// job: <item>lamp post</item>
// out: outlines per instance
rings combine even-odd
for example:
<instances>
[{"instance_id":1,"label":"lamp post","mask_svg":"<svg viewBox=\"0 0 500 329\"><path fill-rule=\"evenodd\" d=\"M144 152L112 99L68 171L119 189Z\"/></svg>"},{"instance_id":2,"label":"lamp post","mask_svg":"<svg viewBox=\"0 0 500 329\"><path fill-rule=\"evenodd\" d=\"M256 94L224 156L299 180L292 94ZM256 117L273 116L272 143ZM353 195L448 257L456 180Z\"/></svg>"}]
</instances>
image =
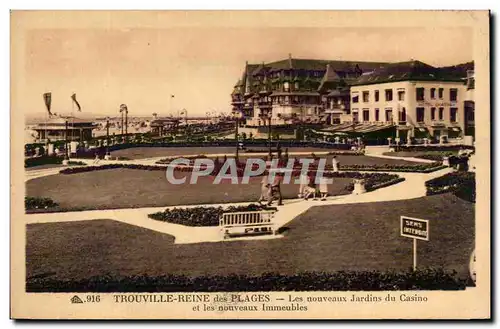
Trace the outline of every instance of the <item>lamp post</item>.
<instances>
[{"instance_id":1,"label":"lamp post","mask_svg":"<svg viewBox=\"0 0 500 329\"><path fill-rule=\"evenodd\" d=\"M236 146L236 150L235 157L237 163L239 159L239 135L238 131L239 125L239 121L242 116L241 110L237 109L233 112L233 115L235 119L235 134Z\"/></svg>"},{"instance_id":2,"label":"lamp post","mask_svg":"<svg viewBox=\"0 0 500 329\"><path fill-rule=\"evenodd\" d=\"M268 134L269 152L269 160L271 160L272 156L272 145L271 141L272 137L271 132L271 128L272 112L269 111L267 114L268 124Z\"/></svg>"},{"instance_id":3,"label":"lamp post","mask_svg":"<svg viewBox=\"0 0 500 329\"><path fill-rule=\"evenodd\" d=\"M110 158L109 147L110 142L109 137L109 117L106 117L106 149L105 160L108 160Z\"/></svg>"},{"instance_id":4,"label":"lamp post","mask_svg":"<svg viewBox=\"0 0 500 329\"><path fill-rule=\"evenodd\" d=\"M68 122L66 119L65 124L65 156L64 160L65 162L69 161L68 143Z\"/></svg>"}]
</instances>

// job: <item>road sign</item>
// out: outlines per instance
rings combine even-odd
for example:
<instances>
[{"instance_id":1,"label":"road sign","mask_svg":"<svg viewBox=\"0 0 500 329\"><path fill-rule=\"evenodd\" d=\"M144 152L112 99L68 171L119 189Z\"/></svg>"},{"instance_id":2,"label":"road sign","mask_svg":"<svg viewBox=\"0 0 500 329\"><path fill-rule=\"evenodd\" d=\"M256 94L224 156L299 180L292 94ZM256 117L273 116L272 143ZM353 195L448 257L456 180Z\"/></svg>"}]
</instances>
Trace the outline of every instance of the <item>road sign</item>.
<instances>
[{"instance_id":1,"label":"road sign","mask_svg":"<svg viewBox=\"0 0 500 329\"><path fill-rule=\"evenodd\" d=\"M429 221L427 220L408 217L404 216L401 216L401 236L412 238L416 239L429 241Z\"/></svg>"},{"instance_id":2,"label":"road sign","mask_svg":"<svg viewBox=\"0 0 500 329\"><path fill-rule=\"evenodd\" d=\"M417 266L417 240L422 240L429 241L429 222L428 220L413 218L411 217L401 216L401 222L400 226L401 230L401 236L411 238L413 239L413 270L416 270Z\"/></svg>"}]
</instances>

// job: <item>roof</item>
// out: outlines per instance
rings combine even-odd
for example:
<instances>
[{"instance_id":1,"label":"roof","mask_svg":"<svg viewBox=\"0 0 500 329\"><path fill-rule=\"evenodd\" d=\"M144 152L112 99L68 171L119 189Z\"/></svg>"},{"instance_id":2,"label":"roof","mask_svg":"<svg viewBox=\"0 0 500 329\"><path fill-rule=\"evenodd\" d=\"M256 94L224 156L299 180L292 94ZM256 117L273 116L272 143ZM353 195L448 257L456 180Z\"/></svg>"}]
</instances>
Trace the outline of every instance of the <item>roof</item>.
<instances>
[{"instance_id":1,"label":"roof","mask_svg":"<svg viewBox=\"0 0 500 329\"><path fill-rule=\"evenodd\" d=\"M39 125L47 125L51 124L56 125L65 125L65 124L67 120L69 124L76 123L85 123L92 124L94 120L90 119L83 119L70 116L56 116L58 117L53 116L47 120L39 123Z\"/></svg>"},{"instance_id":2,"label":"roof","mask_svg":"<svg viewBox=\"0 0 500 329\"><path fill-rule=\"evenodd\" d=\"M437 68L417 60L416 60L387 64L375 70L369 74L363 74L355 81L350 84L354 85L362 85L384 83L400 81L461 81L455 76L453 76Z\"/></svg>"},{"instance_id":3,"label":"roof","mask_svg":"<svg viewBox=\"0 0 500 329\"><path fill-rule=\"evenodd\" d=\"M387 63L383 62L374 62L352 61L327 60L309 59L300 59L290 58L292 59L287 59L269 63L266 63L266 67L268 67L272 70L286 70L292 68L296 70L315 70L320 71L325 70L328 63L334 71L344 71L355 70L357 67L363 71L368 70L372 70L376 68L381 67L379 66Z\"/></svg>"}]
</instances>

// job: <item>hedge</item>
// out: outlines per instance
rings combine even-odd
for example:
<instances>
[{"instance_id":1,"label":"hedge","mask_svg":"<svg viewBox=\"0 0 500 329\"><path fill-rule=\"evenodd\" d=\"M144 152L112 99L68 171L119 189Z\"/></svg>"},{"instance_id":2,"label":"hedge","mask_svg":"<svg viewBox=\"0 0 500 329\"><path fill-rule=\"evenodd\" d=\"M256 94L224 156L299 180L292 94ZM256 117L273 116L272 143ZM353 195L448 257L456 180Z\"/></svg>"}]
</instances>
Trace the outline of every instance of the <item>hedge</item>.
<instances>
[{"instance_id":1,"label":"hedge","mask_svg":"<svg viewBox=\"0 0 500 329\"><path fill-rule=\"evenodd\" d=\"M41 157L26 158L24 167L26 168L43 165L52 164L62 164L62 162L64 158L59 156L39 156Z\"/></svg>"},{"instance_id":2,"label":"hedge","mask_svg":"<svg viewBox=\"0 0 500 329\"><path fill-rule=\"evenodd\" d=\"M27 210L42 209L54 208L58 206L58 204L51 199L49 198L44 198L30 197L26 196L25 199L25 209Z\"/></svg>"},{"instance_id":3,"label":"hedge","mask_svg":"<svg viewBox=\"0 0 500 329\"><path fill-rule=\"evenodd\" d=\"M446 193L450 192L454 194L458 197L462 199L466 200L470 202L475 202L476 198L476 191L475 172L452 172L440 177L438 177L428 181L425 183L427 191L426 194L431 195Z\"/></svg>"},{"instance_id":4,"label":"hedge","mask_svg":"<svg viewBox=\"0 0 500 329\"><path fill-rule=\"evenodd\" d=\"M456 271L449 271L442 269L432 269L428 268L415 271L342 271L329 273L325 272L305 272L289 275L274 273L265 273L259 276L239 275L233 274L227 275L188 277L190 276L169 274L160 276L137 275L133 276L104 275L78 280L67 280L52 278L45 276L34 276L26 279L26 292L171 292L251 292L274 291L388 291L411 290L463 290L468 286L474 285L470 279L459 278Z\"/></svg>"},{"instance_id":5,"label":"hedge","mask_svg":"<svg viewBox=\"0 0 500 329\"><path fill-rule=\"evenodd\" d=\"M268 210L275 210L278 208L262 206L257 204L251 204L247 206L231 206L225 209L221 207L204 207L180 208L166 209L165 211L149 214L148 217L155 220L184 225L189 226L218 226L220 217L223 213Z\"/></svg>"},{"instance_id":6,"label":"hedge","mask_svg":"<svg viewBox=\"0 0 500 329\"><path fill-rule=\"evenodd\" d=\"M474 150L475 148L474 146L462 145L443 145L435 146L413 145L409 146L403 145L398 146L398 147L400 151L406 151L410 152L415 151L415 152L424 151L458 151L462 149Z\"/></svg>"}]
</instances>

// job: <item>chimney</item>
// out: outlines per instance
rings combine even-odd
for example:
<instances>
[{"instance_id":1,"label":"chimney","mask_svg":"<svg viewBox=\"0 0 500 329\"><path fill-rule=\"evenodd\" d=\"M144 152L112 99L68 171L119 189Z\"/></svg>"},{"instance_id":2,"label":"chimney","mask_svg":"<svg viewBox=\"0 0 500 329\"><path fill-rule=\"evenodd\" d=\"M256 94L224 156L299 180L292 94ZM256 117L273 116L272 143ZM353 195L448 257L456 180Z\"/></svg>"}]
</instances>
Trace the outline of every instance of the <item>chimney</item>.
<instances>
[{"instance_id":1,"label":"chimney","mask_svg":"<svg viewBox=\"0 0 500 329\"><path fill-rule=\"evenodd\" d=\"M292 61L292 55L293 54L289 53L289 67L290 69L293 68Z\"/></svg>"}]
</instances>

